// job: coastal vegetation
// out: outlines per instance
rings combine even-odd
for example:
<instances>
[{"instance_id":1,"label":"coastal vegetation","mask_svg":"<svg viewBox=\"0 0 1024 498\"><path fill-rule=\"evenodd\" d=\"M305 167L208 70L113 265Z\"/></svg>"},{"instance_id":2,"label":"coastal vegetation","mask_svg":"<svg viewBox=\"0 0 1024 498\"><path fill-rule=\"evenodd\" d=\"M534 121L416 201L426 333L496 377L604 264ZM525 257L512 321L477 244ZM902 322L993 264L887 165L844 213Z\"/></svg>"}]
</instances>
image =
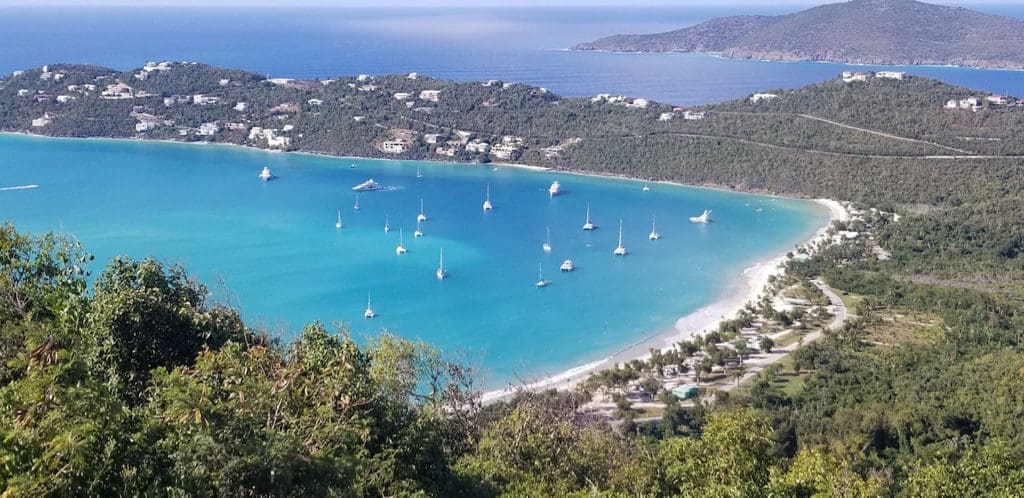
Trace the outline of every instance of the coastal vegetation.
<instances>
[{"instance_id":1,"label":"coastal vegetation","mask_svg":"<svg viewBox=\"0 0 1024 498\"><path fill-rule=\"evenodd\" d=\"M711 52L734 58L785 61L825 61L862 64L898 65L925 64L1021 69L1024 65L1019 49L1023 41L1024 23L1017 19L987 14L969 9L931 4L912 0L854 0L822 5L792 14L775 16L745 15L716 18L690 27L662 33L633 35L619 34L576 45L574 50L598 50L628 52Z\"/></svg>"},{"instance_id":2,"label":"coastal vegetation","mask_svg":"<svg viewBox=\"0 0 1024 498\"><path fill-rule=\"evenodd\" d=\"M87 66L56 65L7 76L0 83L0 129L58 135L210 141L334 154L472 161L513 160L550 167L851 201L855 216L832 227L828 244L793 253L771 288L800 307L784 310L771 301L756 302L698 339L597 374L570 391L526 392L483 406L472 368L424 344L385 334L363 338L313 322L289 343L244 324L236 310L209 300L207 290L182 269L151 260L114 259L97 269L86 251L67 236L22 234L11 224L0 227L0 485L6 496L74 495L615 496L1013 496L1024 494L1024 440L1020 425L1024 316L1024 222L1019 215L1024 168L1021 109L1013 99L987 101L975 109L944 109L945 102L988 95L922 78L833 80L760 99L744 99L686 111L627 99L565 99L538 88L498 82L457 83L422 77L339 78L329 82L271 81L250 73L177 63L125 72ZM672 373L700 376L697 397L681 400L656 380ZM839 294L849 317L832 330L826 290ZM785 359L756 373L744 369L768 351ZM585 409L603 391L611 400L611 417ZM661 407L656 411L628 399L630 389L647 392ZM255 126L291 139L274 146L264 136L249 138ZM106 99L101 93L121 81L132 94ZM474 139L491 147L490 153L466 151ZM741 340L752 328L765 337L753 343ZM401 152L385 152L385 142L403 144ZM514 154L507 160L494 155L494 146ZM209 122L217 128L210 134L197 133Z\"/></svg>"}]
</instances>

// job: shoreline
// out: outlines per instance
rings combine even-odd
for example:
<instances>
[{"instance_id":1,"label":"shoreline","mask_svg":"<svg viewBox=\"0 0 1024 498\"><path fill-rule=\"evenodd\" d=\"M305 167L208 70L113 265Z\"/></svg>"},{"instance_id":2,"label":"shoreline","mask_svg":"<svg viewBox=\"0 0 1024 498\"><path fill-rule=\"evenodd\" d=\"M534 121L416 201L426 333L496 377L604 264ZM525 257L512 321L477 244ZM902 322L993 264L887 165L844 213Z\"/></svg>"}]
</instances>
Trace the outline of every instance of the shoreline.
<instances>
[{"instance_id":1,"label":"shoreline","mask_svg":"<svg viewBox=\"0 0 1024 498\"><path fill-rule=\"evenodd\" d=\"M742 271L716 300L676 320L672 329L654 334L628 345L605 357L523 385L513 386L483 393L482 402L486 404L501 400L523 390L534 391L550 389L563 390L571 389L595 372L636 359L648 359L652 349L664 350L670 348L677 342L688 339L707 330L717 328L719 322L733 318L749 302L756 301L763 293L771 277L782 273L782 263L787 259L785 253L755 263ZM830 199L813 199L829 210L829 221L800 246L810 246L826 238L826 233L833 222L849 219L849 213L840 202Z\"/></svg>"},{"instance_id":2,"label":"shoreline","mask_svg":"<svg viewBox=\"0 0 1024 498\"><path fill-rule=\"evenodd\" d=\"M610 355L592 362L574 366L562 372L526 384L483 392L482 402L488 403L500 400L522 390L569 389L594 372L635 359L644 359L650 356L650 349L664 350L680 340L688 339L705 330L716 328L720 321L734 317L748 302L755 301L763 291L770 277L781 272L780 264L785 260L785 252L757 262L743 270L714 301L676 320L671 330L658 332L620 348ZM485 164L415 159L370 158L355 156L342 156L306 151L285 151L259 148L241 144L209 142L189 142L161 139L106 137L56 137L25 132L0 131L0 135L10 135L44 139L95 140L206 146L219 146L273 154L288 153L343 160L393 161L398 162L414 161L448 165L505 167L538 172L545 172L700 189L807 200L806 197L708 184L689 184L668 180L651 181L626 175L553 168L519 163L494 162ZM829 210L829 218L826 224L818 229L809 239L798 245L805 246L820 241L834 221L849 218L846 209L837 201L830 199L812 199Z\"/></svg>"}]
</instances>

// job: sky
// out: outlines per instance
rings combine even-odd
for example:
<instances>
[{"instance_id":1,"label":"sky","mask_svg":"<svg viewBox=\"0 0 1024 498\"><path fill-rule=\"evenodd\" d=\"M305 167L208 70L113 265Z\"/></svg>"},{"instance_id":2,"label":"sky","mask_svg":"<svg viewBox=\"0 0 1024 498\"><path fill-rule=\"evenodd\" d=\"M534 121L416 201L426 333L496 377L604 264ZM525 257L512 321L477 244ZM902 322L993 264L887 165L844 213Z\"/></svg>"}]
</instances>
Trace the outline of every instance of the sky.
<instances>
[{"instance_id":1,"label":"sky","mask_svg":"<svg viewBox=\"0 0 1024 498\"><path fill-rule=\"evenodd\" d=\"M378 7L393 7L406 6L425 7L424 2L415 0L152 0L0 0L0 7L9 6L154 6L188 7L269 6L326 6L349 7L361 6ZM698 6L757 5L762 6L785 5L803 5L810 6L826 3L834 3L835 0L435 0L428 4L434 6L462 6L485 7L512 6L548 6L563 7L578 6L622 6L627 9L646 5L655 6ZM1024 4L1024 0L930 0L930 3L967 6L974 5L1013 4Z\"/></svg>"}]
</instances>

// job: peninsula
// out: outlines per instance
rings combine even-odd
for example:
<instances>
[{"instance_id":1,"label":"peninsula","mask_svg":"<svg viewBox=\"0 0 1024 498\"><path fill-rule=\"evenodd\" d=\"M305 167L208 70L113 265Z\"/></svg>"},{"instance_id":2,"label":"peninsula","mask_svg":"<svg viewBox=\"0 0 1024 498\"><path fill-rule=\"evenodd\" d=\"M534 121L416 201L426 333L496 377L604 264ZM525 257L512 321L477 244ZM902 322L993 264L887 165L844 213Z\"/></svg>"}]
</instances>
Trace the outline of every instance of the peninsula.
<instances>
[{"instance_id":1,"label":"peninsula","mask_svg":"<svg viewBox=\"0 0 1024 498\"><path fill-rule=\"evenodd\" d=\"M573 50L595 50L625 52L687 52L716 53L729 58L777 61L823 61L843 63L885 65L949 65L980 68L1024 69L1024 20L992 15L964 8L935 5L914 0L853 0L847 2L823 5L793 14L776 16L733 16L713 19L687 28L655 34L620 34L573 46Z\"/></svg>"}]
</instances>

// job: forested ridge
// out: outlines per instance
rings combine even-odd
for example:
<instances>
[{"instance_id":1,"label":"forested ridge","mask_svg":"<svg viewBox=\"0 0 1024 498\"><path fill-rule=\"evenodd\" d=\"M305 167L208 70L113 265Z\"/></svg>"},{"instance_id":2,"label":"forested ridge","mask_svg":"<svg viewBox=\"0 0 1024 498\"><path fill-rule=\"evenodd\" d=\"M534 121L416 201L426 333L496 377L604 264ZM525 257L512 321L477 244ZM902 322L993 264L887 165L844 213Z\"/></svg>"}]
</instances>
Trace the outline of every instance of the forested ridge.
<instances>
[{"instance_id":1,"label":"forested ridge","mask_svg":"<svg viewBox=\"0 0 1024 498\"><path fill-rule=\"evenodd\" d=\"M173 120L139 135L179 139L177 130L216 121L277 128L293 123L291 149L385 157L376 144L396 128L419 133L400 157L433 157L438 144L426 143L423 133L438 133L455 142L461 129L494 146L507 134L524 139L518 161L555 167L853 201L866 213L891 212L841 224L836 229L868 234L786 262L791 280L821 279L840 292L855 318L813 343L794 347L790 362L765 371L732 393L702 392L695 404L658 393L670 406L651 423L594 418L579 409L599 382L586 382L576 391L527 393L483 407L472 368L426 345L389 335L361 338L314 322L287 344L243 323L236 310L211 300L209 291L180 268L149 260L94 261L71 237L20 233L10 224L0 227L0 483L5 496L158 495L195 496L1018 496L1024 493L1024 438L1021 428L1024 316L1024 217L1019 216L1024 168L1020 106L986 104L976 111L941 109L946 100L986 94L922 78L820 83L753 103L748 99L708 106L703 120L687 120L669 106L630 107L606 100L566 99L523 85L460 83L403 76L276 84L256 75L192 64L176 64L145 79L92 66L49 66L47 73L65 72L58 86L38 68L0 82L0 129L57 135L133 137L140 113ZM65 103L35 96L97 81L123 81L154 96L112 100L83 92ZM163 98L187 92L221 96L221 104L164 106ZM426 90L441 89L439 102L408 107L392 95ZM247 134L222 126L214 135L179 138L248 144ZM462 150L455 160L491 160ZM52 122L33 128L31 121L47 114Z\"/></svg>"}]
</instances>

